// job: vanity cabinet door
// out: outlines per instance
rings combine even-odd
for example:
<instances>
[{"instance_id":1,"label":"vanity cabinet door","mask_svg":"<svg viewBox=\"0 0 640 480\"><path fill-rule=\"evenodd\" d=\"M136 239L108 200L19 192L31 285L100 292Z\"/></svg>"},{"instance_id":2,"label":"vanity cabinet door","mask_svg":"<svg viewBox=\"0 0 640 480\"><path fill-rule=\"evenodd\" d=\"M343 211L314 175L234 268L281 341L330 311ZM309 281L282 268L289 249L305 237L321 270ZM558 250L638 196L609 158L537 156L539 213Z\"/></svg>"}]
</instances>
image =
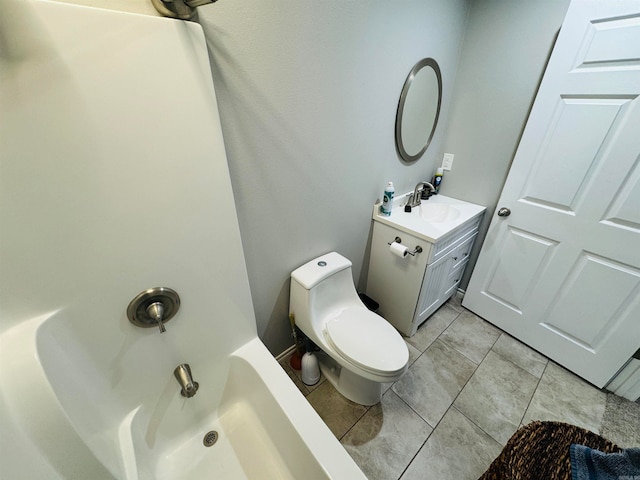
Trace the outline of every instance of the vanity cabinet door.
<instances>
[{"instance_id":1,"label":"vanity cabinet door","mask_svg":"<svg viewBox=\"0 0 640 480\"><path fill-rule=\"evenodd\" d=\"M445 289L453 260L449 255L441 258L434 263L427 266L418 301L416 307L412 329L410 335L414 334L421 323L438 308L445 298Z\"/></svg>"},{"instance_id":2,"label":"vanity cabinet door","mask_svg":"<svg viewBox=\"0 0 640 480\"><path fill-rule=\"evenodd\" d=\"M477 230L471 236L455 247L448 253L442 256L435 262L427 266L414 318L412 334L416 331L418 326L423 322L450 297L454 294L459 284L469 259L469 255L477 235Z\"/></svg>"}]
</instances>

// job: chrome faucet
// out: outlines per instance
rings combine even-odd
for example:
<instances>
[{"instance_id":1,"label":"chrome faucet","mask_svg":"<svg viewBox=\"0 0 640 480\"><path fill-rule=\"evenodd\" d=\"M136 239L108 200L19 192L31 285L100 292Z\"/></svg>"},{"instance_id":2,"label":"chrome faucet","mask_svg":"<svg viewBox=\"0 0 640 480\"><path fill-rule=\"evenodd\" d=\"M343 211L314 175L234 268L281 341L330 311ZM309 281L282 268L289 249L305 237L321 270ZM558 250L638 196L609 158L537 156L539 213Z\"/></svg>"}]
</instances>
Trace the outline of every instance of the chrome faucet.
<instances>
[{"instance_id":1,"label":"chrome faucet","mask_svg":"<svg viewBox=\"0 0 640 480\"><path fill-rule=\"evenodd\" d=\"M196 393L199 387L198 383L193 381L191 370L189 365L185 363L186 364L180 364L174 371L174 375L178 381L181 387L181 395L188 398L193 397Z\"/></svg>"},{"instance_id":2,"label":"chrome faucet","mask_svg":"<svg viewBox=\"0 0 640 480\"><path fill-rule=\"evenodd\" d=\"M418 183L415 187L413 194L409 196L409 199L406 205L410 207L415 207L421 205L421 196L422 192L425 188L429 189L428 197L435 192L435 188L431 183L424 181Z\"/></svg>"}]
</instances>

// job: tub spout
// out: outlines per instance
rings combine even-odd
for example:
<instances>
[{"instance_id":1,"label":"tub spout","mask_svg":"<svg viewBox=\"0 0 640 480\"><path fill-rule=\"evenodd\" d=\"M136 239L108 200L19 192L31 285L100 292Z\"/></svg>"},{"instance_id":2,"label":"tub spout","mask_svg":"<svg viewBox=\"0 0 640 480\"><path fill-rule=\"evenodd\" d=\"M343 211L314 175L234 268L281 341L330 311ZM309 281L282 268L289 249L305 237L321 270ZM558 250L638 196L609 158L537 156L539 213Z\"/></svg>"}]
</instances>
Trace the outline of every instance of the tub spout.
<instances>
[{"instance_id":1,"label":"tub spout","mask_svg":"<svg viewBox=\"0 0 640 480\"><path fill-rule=\"evenodd\" d=\"M187 364L181 364L174 370L174 374L179 383L181 387L181 395L188 398L193 397L196 393L199 387L198 383L193 381L190 366Z\"/></svg>"}]
</instances>

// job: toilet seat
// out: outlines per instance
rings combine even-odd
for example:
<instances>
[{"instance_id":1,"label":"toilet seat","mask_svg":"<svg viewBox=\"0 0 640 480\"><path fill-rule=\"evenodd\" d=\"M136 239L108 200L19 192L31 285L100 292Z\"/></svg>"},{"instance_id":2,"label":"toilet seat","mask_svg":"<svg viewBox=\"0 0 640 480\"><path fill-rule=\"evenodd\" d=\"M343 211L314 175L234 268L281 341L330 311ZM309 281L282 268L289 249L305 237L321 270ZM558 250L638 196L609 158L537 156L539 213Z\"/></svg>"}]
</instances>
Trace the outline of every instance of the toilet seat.
<instances>
[{"instance_id":1,"label":"toilet seat","mask_svg":"<svg viewBox=\"0 0 640 480\"><path fill-rule=\"evenodd\" d=\"M325 329L325 336L336 351L346 359L360 368L374 374L388 376L396 374L405 368L408 360L408 350L402 338L398 333L385 319L363 307L348 307L326 322Z\"/></svg>"}]
</instances>

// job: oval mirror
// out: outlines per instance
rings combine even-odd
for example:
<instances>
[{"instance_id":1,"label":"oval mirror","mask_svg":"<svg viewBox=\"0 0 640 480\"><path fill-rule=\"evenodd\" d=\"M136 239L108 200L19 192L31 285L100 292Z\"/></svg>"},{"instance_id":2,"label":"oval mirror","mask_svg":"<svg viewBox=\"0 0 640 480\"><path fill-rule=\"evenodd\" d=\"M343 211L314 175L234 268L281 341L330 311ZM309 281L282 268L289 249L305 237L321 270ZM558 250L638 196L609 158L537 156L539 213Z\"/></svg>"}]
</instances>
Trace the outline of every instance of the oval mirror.
<instances>
[{"instance_id":1,"label":"oval mirror","mask_svg":"<svg viewBox=\"0 0 640 480\"><path fill-rule=\"evenodd\" d=\"M399 154L404 161L411 162L417 160L424 154L434 134L440 111L442 91L442 82L440 69L436 61L430 57L421 60L412 68L403 86L397 111L395 132L396 146Z\"/></svg>"}]
</instances>

